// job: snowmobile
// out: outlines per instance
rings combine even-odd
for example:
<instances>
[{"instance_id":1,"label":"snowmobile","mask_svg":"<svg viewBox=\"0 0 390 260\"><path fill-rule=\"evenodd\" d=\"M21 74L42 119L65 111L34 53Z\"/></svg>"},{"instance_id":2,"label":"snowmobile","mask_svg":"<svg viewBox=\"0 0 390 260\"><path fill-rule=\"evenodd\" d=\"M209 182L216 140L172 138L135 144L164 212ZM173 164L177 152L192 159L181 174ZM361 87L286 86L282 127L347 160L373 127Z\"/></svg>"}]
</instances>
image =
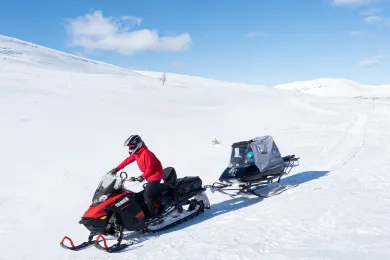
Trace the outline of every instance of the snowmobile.
<instances>
[{"instance_id":1,"label":"snowmobile","mask_svg":"<svg viewBox=\"0 0 390 260\"><path fill-rule=\"evenodd\" d=\"M210 204L207 196L205 193L206 188L202 187L202 181L198 176L192 177L177 178L176 172L173 167L168 167L164 169L164 178L161 184L163 191L154 204L156 210L156 214L152 215L149 211L143 196L143 190L139 192L133 192L125 188L124 182L129 181L136 181L134 177L129 179L127 173L123 171L117 176L105 174L99 184L92 199L92 203L86 211L79 222L87 228L90 232L88 241L76 246L70 238L65 236L60 243L63 248L75 251L83 249L92 245L99 249L110 253L121 250L133 244L134 243L122 243L124 231L133 231L141 234L160 231L174 226L198 215L206 209L210 209ZM117 243L109 247L104 235L108 235L117 238ZM65 240L69 240L70 246L64 244ZM94 241L93 236L97 236ZM103 246L99 243L103 241Z\"/></svg>"},{"instance_id":2,"label":"snowmobile","mask_svg":"<svg viewBox=\"0 0 390 260\"><path fill-rule=\"evenodd\" d=\"M219 182L216 182L210 186L212 192L220 192L229 195L233 197L238 195L249 194L264 198L276 195L294 186L292 185L281 185L280 181L283 175L289 174L292 168L299 165L299 158L294 155L290 155L282 157L276 144L271 136L267 135L254 138L248 141L241 141L232 144L232 148L230 162L229 166L224 170L219 179ZM275 186L270 189L269 186ZM265 192L262 190L269 190ZM276 183L273 182L277 179Z\"/></svg>"}]
</instances>

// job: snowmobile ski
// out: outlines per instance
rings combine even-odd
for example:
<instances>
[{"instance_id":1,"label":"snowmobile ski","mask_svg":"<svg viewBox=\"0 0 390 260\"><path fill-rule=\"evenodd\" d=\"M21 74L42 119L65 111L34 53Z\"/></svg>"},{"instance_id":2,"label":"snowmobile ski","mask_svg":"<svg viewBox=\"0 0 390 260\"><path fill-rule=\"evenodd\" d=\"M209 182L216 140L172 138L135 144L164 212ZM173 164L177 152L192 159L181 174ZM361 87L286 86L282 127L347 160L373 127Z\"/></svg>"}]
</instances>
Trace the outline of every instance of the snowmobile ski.
<instances>
[{"instance_id":1,"label":"snowmobile ski","mask_svg":"<svg viewBox=\"0 0 390 260\"><path fill-rule=\"evenodd\" d=\"M78 251L86 248L92 245L93 245L94 242L92 240L86 241L88 242L83 242L82 244L75 246L73 242L69 237L65 236L60 243L60 246L66 249L74 251ZM65 245L64 242L66 240L70 241L71 247Z\"/></svg>"},{"instance_id":2,"label":"snowmobile ski","mask_svg":"<svg viewBox=\"0 0 390 260\"><path fill-rule=\"evenodd\" d=\"M103 235L99 235L93 243L96 248L103 251L110 253L116 252L120 251L129 246L133 244L132 242L124 244L121 244L122 237L121 239L121 236L118 240L118 243L113 245L114 246L107 246L107 244L106 240ZM103 242L103 246L99 243L100 241L101 238Z\"/></svg>"},{"instance_id":3,"label":"snowmobile ski","mask_svg":"<svg viewBox=\"0 0 390 260\"><path fill-rule=\"evenodd\" d=\"M259 197L264 198L268 198L273 196L278 195L285 191L289 189L298 186L296 185L278 185L278 186L272 189L268 190L268 192L266 192L256 191L256 189L250 190L248 191L252 194Z\"/></svg>"}]
</instances>

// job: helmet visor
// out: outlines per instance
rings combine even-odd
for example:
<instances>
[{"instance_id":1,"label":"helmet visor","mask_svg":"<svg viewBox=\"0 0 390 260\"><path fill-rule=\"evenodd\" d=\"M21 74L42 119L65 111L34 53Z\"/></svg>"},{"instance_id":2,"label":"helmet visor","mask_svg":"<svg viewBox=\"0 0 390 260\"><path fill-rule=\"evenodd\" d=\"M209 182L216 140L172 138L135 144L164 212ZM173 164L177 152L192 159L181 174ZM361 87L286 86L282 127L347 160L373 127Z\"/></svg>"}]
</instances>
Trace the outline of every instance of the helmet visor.
<instances>
[{"instance_id":1,"label":"helmet visor","mask_svg":"<svg viewBox=\"0 0 390 260\"><path fill-rule=\"evenodd\" d=\"M132 150L136 148L138 146L134 144L129 144L128 147L131 151Z\"/></svg>"}]
</instances>

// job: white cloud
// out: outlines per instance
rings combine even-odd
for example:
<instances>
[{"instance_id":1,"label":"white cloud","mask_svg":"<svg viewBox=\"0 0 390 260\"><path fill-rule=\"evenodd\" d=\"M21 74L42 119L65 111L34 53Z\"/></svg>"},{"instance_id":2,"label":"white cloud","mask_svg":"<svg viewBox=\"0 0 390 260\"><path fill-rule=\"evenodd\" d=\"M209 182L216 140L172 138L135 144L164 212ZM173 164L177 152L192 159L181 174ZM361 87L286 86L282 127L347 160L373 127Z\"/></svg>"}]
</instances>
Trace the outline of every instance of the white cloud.
<instances>
[{"instance_id":1,"label":"white cloud","mask_svg":"<svg viewBox=\"0 0 390 260\"><path fill-rule=\"evenodd\" d=\"M336 5L358 5L367 4L371 2L373 2L373 0L333 0L333 4Z\"/></svg>"},{"instance_id":2,"label":"white cloud","mask_svg":"<svg viewBox=\"0 0 390 260\"><path fill-rule=\"evenodd\" d=\"M373 24L379 24L380 26L384 25L385 26L390 27L390 23L389 18L388 18L382 14L382 9L379 8L369 7L367 9L360 12L359 14L364 17L363 21L366 23ZM332 1L334 5L345 6L349 5L353 5L357 6L360 5L369 4L377 1L379 0L330 0ZM356 36L362 34L357 31L352 31L349 35ZM389 2L390 0L381 0L384 1Z\"/></svg>"},{"instance_id":3,"label":"white cloud","mask_svg":"<svg viewBox=\"0 0 390 260\"><path fill-rule=\"evenodd\" d=\"M374 15L376 16L369 16L364 19L365 22L368 23L377 23L381 21L382 19L382 17L380 16Z\"/></svg>"},{"instance_id":4,"label":"white cloud","mask_svg":"<svg viewBox=\"0 0 390 260\"><path fill-rule=\"evenodd\" d=\"M265 34L262 32L250 32L246 34L245 33L245 37L252 38L263 36Z\"/></svg>"},{"instance_id":5,"label":"white cloud","mask_svg":"<svg viewBox=\"0 0 390 260\"><path fill-rule=\"evenodd\" d=\"M360 15L364 16L364 17L363 21L367 23L376 24L374 23L390 27L390 18L388 18L382 15L382 10L377 8L370 8L360 13Z\"/></svg>"},{"instance_id":6,"label":"white cloud","mask_svg":"<svg viewBox=\"0 0 390 260\"><path fill-rule=\"evenodd\" d=\"M351 31L348 33L352 36L358 36L363 34L363 31L362 31L354 30L356 31Z\"/></svg>"},{"instance_id":7,"label":"white cloud","mask_svg":"<svg viewBox=\"0 0 390 260\"><path fill-rule=\"evenodd\" d=\"M88 51L99 49L115 51L127 55L132 55L136 53L148 50L165 51L182 51L188 48L191 41L191 37L187 32L176 36L168 37L160 37L156 30L141 29L137 30L130 30L139 25L143 22L141 18L130 16L122 16L121 18L109 17L104 17L101 11L98 10L80 17L67 19L67 23L66 28L70 38L71 45L83 47Z\"/></svg>"},{"instance_id":8,"label":"white cloud","mask_svg":"<svg viewBox=\"0 0 390 260\"><path fill-rule=\"evenodd\" d=\"M382 65L382 60L384 57L384 55L382 54L377 54L376 56L365 59L359 62L358 65L360 67L371 67L378 66Z\"/></svg>"},{"instance_id":9,"label":"white cloud","mask_svg":"<svg viewBox=\"0 0 390 260\"><path fill-rule=\"evenodd\" d=\"M142 24L143 19L138 17L130 16L123 16L121 17L122 21L126 21L130 23L131 27L136 26L140 26L141 22Z\"/></svg>"}]
</instances>

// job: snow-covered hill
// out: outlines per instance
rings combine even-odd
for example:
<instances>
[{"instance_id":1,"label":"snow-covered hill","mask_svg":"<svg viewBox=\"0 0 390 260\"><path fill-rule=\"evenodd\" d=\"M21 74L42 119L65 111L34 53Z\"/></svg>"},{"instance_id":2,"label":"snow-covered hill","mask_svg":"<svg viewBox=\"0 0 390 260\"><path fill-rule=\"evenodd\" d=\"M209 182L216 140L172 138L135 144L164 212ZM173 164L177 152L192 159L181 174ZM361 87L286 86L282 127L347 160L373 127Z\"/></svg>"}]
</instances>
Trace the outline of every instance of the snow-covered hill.
<instances>
[{"instance_id":1,"label":"snow-covered hill","mask_svg":"<svg viewBox=\"0 0 390 260\"><path fill-rule=\"evenodd\" d=\"M390 98L390 85L375 86L367 85L360 84L350 80L342 79L320 78L322 79L318 79L306 81L298 81L286 84L277 85L275 88L296 91L308 94L317 96L336 97L363 97L370 98L375 97L386 98Z\"/></svg>"},{"instance_id":2,"label":"snow-covered hill","mask_svg":"<svg viewBox=\"0 0 390 260\"><path fill-rule=\"evenodd\" d=\"M131 74L130 70L109 64L65 53L27 42L18 39L0 35L0 65L5 64L9 65L13 64L22 65L28 65L42 68L83 73L99 73L122 74L124 73Z\"/></svg>"},{"instance_id":3,"label":"snow-covered hill","mask_svg":"<svg viewBox=\"0 0 390 260\"><path fill-rule=\"evenodd\" d=\"M325 98L279 89L170 74L164 87L159 80L160 73L123 70L104 64L70 58L65 54L2 36L0 67L0 153L1 163L0 202L2 210L0 217L0 259L203 259L390 259L390 182L387 174L390 164L390 107L387 100L378 100L373 110L372 103L363 99ZM132 133L140 133L148 146L159 157L164 167L174 166L180 176L200 176L205 184L213 184L228 164L231 143L262 135L271 134L283 155L294 154L301 157L301 165L281 182L300 185L275 197L264 199L249 197L232 197L207 191L212 208L198 217L167 231L142 237L127 251L110 255L92 248L77 252L66 251L58 245L64 235L71 236L77 244L87 239L88 231L77 222L89 205L95 189L102 175L123 160L128 154L122 142ZM135 164L125 169L132 177L141 174ZM214 137L222 142L217 148L211 144ZM129 189L140 190L142 186L137 184ZM40 62L49 59L51 64Z\"/></svg>"}]
</instances>

